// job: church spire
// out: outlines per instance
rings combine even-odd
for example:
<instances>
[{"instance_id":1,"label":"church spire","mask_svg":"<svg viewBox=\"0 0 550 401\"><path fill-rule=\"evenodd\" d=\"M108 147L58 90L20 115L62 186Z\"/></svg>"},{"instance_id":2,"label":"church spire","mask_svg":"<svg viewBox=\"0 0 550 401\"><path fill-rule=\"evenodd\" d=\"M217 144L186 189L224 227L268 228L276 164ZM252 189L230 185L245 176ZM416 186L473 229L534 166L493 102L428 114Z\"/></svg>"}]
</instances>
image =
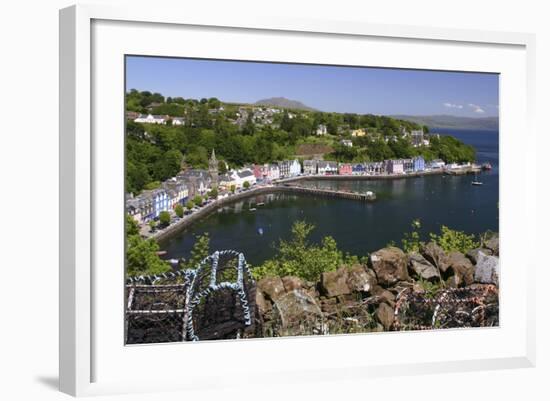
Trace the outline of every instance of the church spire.
<instances>
[{"instance_id":1,"label":"church spire","mask_svg":"<svg viewBox=\"0 0 550 401\"><path fill-rule=\"evenodd\" d=\"M212 152L211 157L209 161L209 172L212 179L212 185L213 187L217 187L218 183L218 162L217 162L214 149L212 149Z\"/></svg>"}]
</instances>

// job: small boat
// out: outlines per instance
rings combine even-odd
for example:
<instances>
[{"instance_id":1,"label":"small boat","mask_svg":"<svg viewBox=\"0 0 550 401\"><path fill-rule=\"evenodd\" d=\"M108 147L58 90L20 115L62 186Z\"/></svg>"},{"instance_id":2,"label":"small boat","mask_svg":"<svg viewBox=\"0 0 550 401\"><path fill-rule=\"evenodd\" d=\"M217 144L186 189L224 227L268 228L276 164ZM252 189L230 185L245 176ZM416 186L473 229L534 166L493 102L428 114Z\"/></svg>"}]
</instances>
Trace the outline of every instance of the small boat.
<instances>
[{"instance_id":1,"label":"small boat","mask_svg":"<svg viewBox=\"0 0 550 401\"><path fill-rule=\"evenodd\" d=\"M255 211L258 209L254 208L250 208L249 211Z\"/></svg>"},{"instance_id":2,"label":"small boat","mask_svg":"<svg viewBox=\"0 0 550 401\"><path fill-rule=\"evenodd\" d=\"M477 176L477 174L474 179L471 183L472 185L477 186L483 185L483 182L479 181L478 182Z\"/></svg>"},{"instance_id":3,"label":"small boat","mask_svg":"<svg viewBox=\"0 0 550 401\"><path fill-rule=\"evenodd\" d=\"M492 165L490 163L486 162L487 163L483 163L481 167L483 171L484 170L490 170L492 169Z\"/></svg>"},{"instance_id":4,"label":"small boat","mask_svg":"<svg viewBox=\"0 0 550 401\"><path fill-rule=\"evenodd\" d=\"M266 204L263 202L259 202L259 204L258 202L256 206L261 207L259 206L263 206Z\"/></svg>"},{"instance_id":5,"label":"small boat","mask_svg":"<svg viewBox=\"0 0 550 401\"><path fill-rule=\"evenodd\" d=\"M257 232L258 232L259 235L263 235L263 228L258 228Z\"/></svg>"}]
</instances>

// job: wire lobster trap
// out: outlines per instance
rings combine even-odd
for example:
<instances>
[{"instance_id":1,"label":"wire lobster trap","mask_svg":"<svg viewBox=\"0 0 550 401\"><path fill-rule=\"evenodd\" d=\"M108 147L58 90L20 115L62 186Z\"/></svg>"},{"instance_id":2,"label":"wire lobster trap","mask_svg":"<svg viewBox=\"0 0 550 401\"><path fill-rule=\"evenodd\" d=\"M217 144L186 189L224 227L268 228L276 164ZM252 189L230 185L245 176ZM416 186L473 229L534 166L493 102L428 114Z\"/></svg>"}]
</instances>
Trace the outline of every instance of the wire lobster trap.
<instances>
[{"instance_id":1,"label":"wire lobster trap","mask_svg":"<svg viewBox=\"0 0 550 401\"><path fill-rule=\"evenodd\" d=\"M252 277L243 254L230 250L216 252L202 260L196 268L155 275L128 278L126 288L127 303L126 308L126 344L137 344L233 338L241 337L254 330L253 314L256 309L255 300L255 282Z\"/></svg>"},{"instance_id":2,"label":"wire lobster trap","mask_svg":"<svg viewBox=\"0 0 550 401\"><path fill-rule=\"evenodd\" d=\"M404 290L398 295L394 313L395 315L392 330L422 330L475 327L491 327L499 325L499 299L498 288L493 285L480 285L463 288L454 288L442 290L434 294L423 292L415 292L410 288Z\"/></svg>"}]
</instances>

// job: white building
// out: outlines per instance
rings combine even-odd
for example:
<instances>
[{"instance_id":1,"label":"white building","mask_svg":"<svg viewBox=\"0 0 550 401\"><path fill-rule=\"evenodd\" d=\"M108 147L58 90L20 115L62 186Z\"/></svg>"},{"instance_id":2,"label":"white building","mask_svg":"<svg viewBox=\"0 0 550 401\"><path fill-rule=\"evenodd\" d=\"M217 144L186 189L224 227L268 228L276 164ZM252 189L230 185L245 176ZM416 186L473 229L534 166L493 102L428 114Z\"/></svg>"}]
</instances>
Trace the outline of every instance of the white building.
<instances>
[{"instance_id":1,"label":"white building","mask_svg":"<svg viewBox=\"0 0 550 401\"><path fill-rule=\"evenodd\" d=\"M250 186L256 184L256 178L254 175L253 171L249 169L242 169L244 170L237 171L233 171L232 173L232 177L237 188L241 188L243 187L245 182L248 182Z\"/></svg>"},{"instance_id":2,"label":"white building","mask_svg":"<svg viewBox=\"0 0 550 401\"><path fill-rule=\"evenodd\" d=\"M176 117L172 118L172 125L177 126L181 126L185 125L185 119L181 117Z\"/></svg>"},{"instance_id":3,"label":"white building","mask_svg":"<svg viewBox=\"0 0 550 401\"><path fill-rule=\"evenodd\" d=\"M298 160L294 159L295 160L285 160L283 161L278 163L280 172L280 177L283 178L293 177L299 175L301 172L301 166Z\"/></svg>"},{"instance_id":4,"label":"white building","mask_svg":"<svg viewBox=\"0 0 550 401\"><path fill-rule=\"evenodd\" d=\"M353 147L353 144L351 140L347 139L343 139L339 142L344 146L349 147Z\"/></svg>"},{"instance_id":5,"label":"white building","mask_svg":"<svg viewBox=\"0 0 550 401\"><path fill-rule=\"evenodd\" d=\"M328 175L337 174L338 172L338 164L337 162L327 161L319 161L317 165L317 173L321 175Z\"/></svg>"},{"instance_id":6,"label":"white building","mask_svg":"<svg viewBox=\"0 0 550 401\"><path fill-rule=\"evenodd\" d=\"M327 135L327 129L326 125L322 124L321 124L317 127L316 131L316 135L320 136Z\"/></svg>"},{"instance_id":7,"label":"white building","mask_svg":"<svg viewBox=\"0 0 550 401\"><path fill-rule=\"evenodd\" d=\"M271 181L274 180L278 180L280 177L280 170L278 165L276 164L269 164L268 168L267 169L267 174L266 178Z\"/></svg>"},{"instance_id":8,"label":"white building","mask_svg":"<svg viewBox=\"0 0 550 401\"><path fill-rule=\"evenodd\" d=\"M141 123L158 124L162 124L162 125L166 124L166 120L165 116L156 115L148 114L149 115L140 114L134 121L134 122Z\"/></svg>"}]
</instances>

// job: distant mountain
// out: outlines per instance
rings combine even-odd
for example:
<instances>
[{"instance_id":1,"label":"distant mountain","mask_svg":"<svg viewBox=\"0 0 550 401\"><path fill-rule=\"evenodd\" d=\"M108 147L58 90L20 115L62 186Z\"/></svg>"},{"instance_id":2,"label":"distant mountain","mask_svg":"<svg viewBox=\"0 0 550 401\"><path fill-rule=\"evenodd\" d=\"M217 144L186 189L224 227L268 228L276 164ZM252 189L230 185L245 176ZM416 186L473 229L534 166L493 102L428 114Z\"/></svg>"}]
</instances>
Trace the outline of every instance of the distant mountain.
<instances>
[{"instance_id":1,"label":"distant mountain","mask_svg":"<svg viewBox=\"0 0 550 401\"><path fill-rule=\"evenodd\" d=\"M273 97L269 98L260 100L255 103L257 105L277 107L281 108L302 110L309 111L314 111L316 110L306 105L299 101L293 100L288 99L283 97Z\"/></svg>"},{"instance_id":2,"label":"distant mountain","mask_svg":"<svg viewBox=\"0 0 550 401\"><path fill-rule=\"evenodd\" d=\"M447 115L432 115L422 116L400 115L393 115L394 118L405 120L424 125L427 125L430 129L445 128L467 129L476 130L498 130L499 125L499 121L498 117L484 117L476 118Z\"/></svg>"}]
</instances>

